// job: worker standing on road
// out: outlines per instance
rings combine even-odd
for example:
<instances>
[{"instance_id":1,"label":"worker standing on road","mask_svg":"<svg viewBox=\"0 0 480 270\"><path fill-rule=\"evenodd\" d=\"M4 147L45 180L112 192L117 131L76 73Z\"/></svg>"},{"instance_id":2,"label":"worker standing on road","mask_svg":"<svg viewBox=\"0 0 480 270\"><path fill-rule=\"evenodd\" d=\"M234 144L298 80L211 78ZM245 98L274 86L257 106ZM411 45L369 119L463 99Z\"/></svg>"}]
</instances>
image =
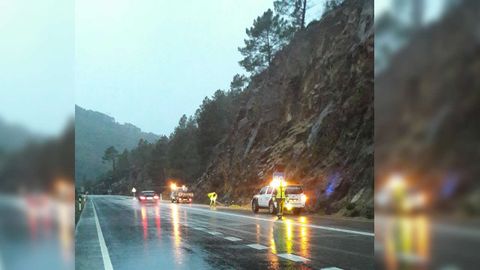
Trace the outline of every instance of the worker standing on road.
<instances>
[{"instance_id":1,"label":"worker standing on road","mask_svg":"<svg viewBox=\"0 0 480 270\"><path fill-rule=\"evenodd\" d=\"M82 211L82 196L84 195L79 195L78 200L78 207L79 211Z\"/></svg>"},{"instance_id":2,"label":"worker standing on road","mask_svg":"<svg viewBox=\"0 0 480 270\"><path fill-rule=\"evenodd\" d=\"M285 202L286 197L285 193L285 189L286 185L285 181L283 179L279 181L276 192L277 210L277 215L278 219L282 219L283 217L283 210Z\"/></svg>"},{"instance_id":3,"label":"worker standing on road","mask_svg":"<svg viewBox=\"0 0 480 270\"><path fill-rule=\"evenodd\" d=\"M217 196L216 192L210 192L212 193L208 193L208 197L210 198L210 207L211 207L215 208L216 206L216 202Z\"/></svg>"}]
</instances>

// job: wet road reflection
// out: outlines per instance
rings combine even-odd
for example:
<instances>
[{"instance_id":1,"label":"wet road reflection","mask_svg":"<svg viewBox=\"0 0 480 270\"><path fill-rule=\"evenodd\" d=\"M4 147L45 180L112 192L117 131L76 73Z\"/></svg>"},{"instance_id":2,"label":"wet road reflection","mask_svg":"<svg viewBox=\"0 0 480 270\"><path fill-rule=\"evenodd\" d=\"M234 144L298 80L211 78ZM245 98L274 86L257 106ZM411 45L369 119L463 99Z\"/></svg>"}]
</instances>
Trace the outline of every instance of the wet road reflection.
<instances>
[{"instance_id":1,"label":"wet road reflection","mask_svg":"<svg viewBox=\"0 0 480 270\"><path fill-rule=\"evenodd\" d=\"M4 197L0 197L0 212L4 218L0 219L0 268L5 269L37 269L41 270L46 269L73 269L74 257L73 243L74 213L74 209L72 204L68 202L58 201L47 196L34 195L22 197L18 196Z\"/></svg>"},{"instance_id":2,"label":"wet road reflection","mask_svg":"<svg viewBox=\"0 0 480 270\"><path fill-rule=\"evenodd\" d=\"M143 206L142 204L141 211L141 219L143 231L143 236L144 240L146 240L148 235L148 222L147 211L146 206Z\"/></svg>"},{"instance_id":3,"label":"wet road reflection","mask_svg":"<svg viewBox=\"0 0 480 270\"><path fill-rule=\"evenodd\" d=\"M378 232L376 235L381 248L380 251L384 252L382 263L386 269L390 270L403 269L422 269L427 267L430 260L431 238L430 219L425 215L419 215L415 216L400 216L380 217Z\"/></svg>"},{"instance_id":4,"label":"wet road reflection","mask_svg":"<svg viewBox=\"0 0 480 270\"><path fill-rule=\"evenodd\" d=\"M293 244L292 237L292 221L290 220L285 220L286 226L286 237L283 239L285 239L286 247L286 253L292 253Z\"/></svg>"},{"instance_id":5,"label":"wet road reflection","mask_svg":"<svg viewBox=\"0 0 480 270\"><path fill-rule=\"evenodd\" d=\"M362 252L373 248L373 237L358 235L350 235L340 232L324 230L312 227L313 223L311 216L286 216L282 222L277 222L275 217L267 214L254 215L249 213L221 209L211 210L200 205L180 205L168 203L150 204L142 204L114 196L94 196L95 204L101 225L110 254L114 269L131 269L138 264L148 268L191 269L194 264L196 269L318 269L324 267L354 268L367 269L373 267L373 257ZM95 265L92 261L77 269L94 269ZM77 254L77 259L87 258L87 255ZM351 261L344 260L345 253L351 256ZM123 213L134 212L125 220ZM137 246L146 247L139 250ZM85 233L86 238L91 233Z\"/></svg>"},{"instance_id":6,"label":"wet road reflection","mask_svg":"<svg viewBox=\"0 0 480 270\"><path fill-rule=\"evenodd\" d=\"M155 207L155 219L156 231L158 239L161 240L161 223L160 212L160 208L157 204Z\"/></svg>"},{"instance_id":7,"label":"wet road reflection","mask_svg":"<svg viewBox=\"0 0 480 270\"><path fill-rule=\"evenodd\" d=\"M301 234L300 241L301 245L300 250L300 255L307 258L311 256L310 255L308 251L308 244L309 246L308 237L308 230L306 227L302 226L300 230L301 230Z\"/></svg>"},{"instance_id":8,"label":"wet road reflection","mask_svg":"<svg viewBox=\"0 0 480 270\"><path fill-rule=\"evenodd\" d=\"M180 244L181 241L180 230L179 218L178 209L176 205L174 205L171 207L172 219L173 230L174 240L175 246L178 248Z\"/></svg>"}]
</instances>

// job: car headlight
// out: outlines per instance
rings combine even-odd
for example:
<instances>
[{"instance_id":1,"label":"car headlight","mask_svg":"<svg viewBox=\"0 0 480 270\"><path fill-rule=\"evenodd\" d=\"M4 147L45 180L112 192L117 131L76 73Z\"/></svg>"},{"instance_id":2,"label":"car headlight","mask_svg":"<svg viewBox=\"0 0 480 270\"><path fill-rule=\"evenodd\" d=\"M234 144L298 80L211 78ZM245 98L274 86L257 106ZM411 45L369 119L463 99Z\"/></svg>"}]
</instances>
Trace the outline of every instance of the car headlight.
<instances>
[{"instance_id":1,"label":"car headlight","mask_svg":"<svg viewBox=\"0 0 480 270\"><path fill-rule=\"evenodd\" d=\"M292 208L292 205L289 203L286 204L286 208L289 212Z\"/></svg>"},{"instance_id":2,"label":"car headlight","mask_svg":"<svg viewBox=\"0 0 480 270\"><path fill-rule=\"evenodd\" d=\"M307 196L304 194L302 194L301 197L301 202L304 203L307 201Z\"/></svg>"}]
</instances>

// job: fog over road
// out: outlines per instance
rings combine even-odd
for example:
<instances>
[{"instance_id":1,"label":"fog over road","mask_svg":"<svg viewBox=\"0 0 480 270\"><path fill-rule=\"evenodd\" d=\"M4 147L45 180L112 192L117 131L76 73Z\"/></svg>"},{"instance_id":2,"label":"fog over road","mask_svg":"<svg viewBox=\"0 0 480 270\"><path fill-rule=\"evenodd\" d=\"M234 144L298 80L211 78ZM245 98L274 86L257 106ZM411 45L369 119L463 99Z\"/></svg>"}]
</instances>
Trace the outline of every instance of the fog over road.
<instances>
[{"instance_id":1,"label":"fog over road","mask_svg":"<svg viewBox=\"0 0 480 270\"><path fill-rule=\"evenodd\" d=\"M191 204L174 204L164 201L157 204L142 204L130 197L122 196L89 196L86 207L76 228L76 269L175 269L372 269L374 265L373 249L374 245L373 221L360 221L337 218L326 218L309 215L293 216L287 215L283 221L276 221L276 217L264 213L254 214L248 211L221 209L212 210L203 205Z\"/></svg>"}]
</instances>

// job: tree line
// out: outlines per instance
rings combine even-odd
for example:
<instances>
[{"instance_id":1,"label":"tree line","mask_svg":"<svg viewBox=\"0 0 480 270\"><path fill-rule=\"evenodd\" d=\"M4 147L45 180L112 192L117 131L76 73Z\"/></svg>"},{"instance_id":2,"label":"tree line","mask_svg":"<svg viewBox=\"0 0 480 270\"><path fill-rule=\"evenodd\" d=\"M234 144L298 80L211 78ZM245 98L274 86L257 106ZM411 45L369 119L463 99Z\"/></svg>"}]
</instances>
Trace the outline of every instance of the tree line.
<instances>
[{"instance_id":1,"label":"tree line","mask_svg":"<svg viewBox=\"0 0 480 270\"><path fill-rule=\"evenodd\" d=\"M111 165L111 169L98 180L105 188L122 179L138 179L138 174L143 173L143 177L149 179L156 185L166 185L167 178L179 179L186 184L190 184L201 175L213 157L214 148L228 131L240 106L234 101L238 101L244 86L241 82L244 78L237 78L232 81L231 88L227 91L217 90L211 98L206 97L194 116L183 115L175 129L170 136L163 136L157 141L151 143L141 138L134 149L119 151L113 145L104 150L103 161Z\"/></svg>"}]
</instances>

